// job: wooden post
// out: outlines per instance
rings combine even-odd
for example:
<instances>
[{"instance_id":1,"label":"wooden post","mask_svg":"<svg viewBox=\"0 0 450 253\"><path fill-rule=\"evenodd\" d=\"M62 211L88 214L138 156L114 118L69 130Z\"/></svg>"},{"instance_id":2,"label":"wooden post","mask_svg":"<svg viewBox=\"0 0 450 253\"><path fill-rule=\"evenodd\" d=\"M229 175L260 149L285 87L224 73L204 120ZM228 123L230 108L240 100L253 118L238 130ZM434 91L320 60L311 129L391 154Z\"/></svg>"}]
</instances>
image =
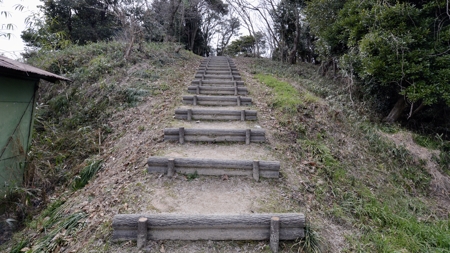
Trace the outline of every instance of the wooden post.
<instances>
[{"instance_id":1,"label":"wooden post","mask_svg":"<svg viewBox=\"0 0 450 253\"><path fill-rule=\"evenodd\" d=\"M241 121L245 121L245 110L242 110L241 113Z\"/></svg>"},{"instance_id":2,"label":"wooden post","mask_svg":"<svg viewBox=\"0 0 450 253\"><path fill-rule=\"evenodd\" d=\"M253 163L253 176L254 180L259 181L260 175L260 165L258 160L254 160Z\"/></svg>"},{"instance_id":3,"label":"wooden post","mask_svg":"<svg viewBox=\"0 0 450 253\"><path fill-rule=\"evenodd\" d=\"M199 95L200 93L200 87L198 84L196 87L196 94Z\"/></svg>"},{"instance_id":4,"label":"wooden post","mask_svg":"<svg viewBox=\"0 0 450 253\"><path fill-rule=\"evenodd\" d=\"M241 106L241 98L239 95L237 98L237 106Z\"/></svg>"},{"instance_id":5,"label":"wooden post","mask_svg":"<svg viewBox=\"0 0 450 253\"><path fill-rule=\"evenodd\" d=\"M179 130L179 142L180 144L184 144L185 140L184 136L185 134L184 127L180 127Z\"/></svg>"},{"instance_id":6,"label":"wooden post","mask_svg":"<svg viewBox=\"0 0 450 253\"><path fill-rule=\"evenodd\" d=\"M141 249L146 246L147 242L147 223L148 219L144 217L140 217L138 221L138 226L137 241L137 245L138 249Z\"/></svg>"},{"instance_id":7,"label":"wooden post","mask_svg":"<svg viewBox=\"0 0 450 253\"><path fill-rule=\"evenodd\" d=\"M202 80L199 80L199 86L202 86Z\"/></svg>"},{"instance_id":8,"label":"wooden post","mask_svg":"<svg viewBox=\"0 0 450 253\"><path fill-rule=\"evenodd\" d=\"M238 86L237 88L236 83L235 81L234 91L234 95L237 96L238 94Z\"/></svg>"},{"instance_id":9,"label":"wooden post","mask_svg":"<svg viewBox=\"0 0 450 253\"><path fill-rule=\"evenodd\" d=\"M169 178L173 177L173 176L175 172L174 158L169 158L168 161L168 170L167 175Z\"/></svg>"},{"instance_id":10,"label":"wooden post","mask_svg":"<svg viewBox=\"0 0 450 253\"><path fill-rule=\"evenodd\" d=\"M196 106L197 104L197 97L195 94L193 97L193 105Z\"/></svg>"},{"instance_id":11,"label":"wooden post","mask_svg":"<svg viewBox=\"0 0 450 253\"><path fill-rule=\"evenodd\" d=\"M251 141L251 129L246 129L246 136L245 141L247 145L249 145Z\"/></svg>"},{"instance_id":12,"label":"wooden post","mask_svg":"<svg viewBox=\"0 0 450 253\"><path fill-rule=\"evenodd\" d=\"M280 218L278 217L272 217L270 223L270 247L272 251L272 252L276 253L278 252L279 244L279 230Z\"/></svg>"},{"instance_id":13,"label":"wooden post","mask_svg":"<svg viewBox=\"0 0 450 253\"><path fill-rule=\"evenodd\" d=\"M187 109L187 120L190 121L192 120L192 109Z\"/></svg>"}]
</instances>

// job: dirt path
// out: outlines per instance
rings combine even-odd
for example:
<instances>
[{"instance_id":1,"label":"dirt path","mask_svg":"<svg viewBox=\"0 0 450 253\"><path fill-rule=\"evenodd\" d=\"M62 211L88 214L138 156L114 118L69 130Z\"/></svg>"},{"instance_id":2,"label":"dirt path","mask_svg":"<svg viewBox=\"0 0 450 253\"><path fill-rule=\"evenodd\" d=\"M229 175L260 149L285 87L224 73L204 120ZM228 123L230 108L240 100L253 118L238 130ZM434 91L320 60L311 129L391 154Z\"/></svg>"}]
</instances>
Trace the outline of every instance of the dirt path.
<instances>
[{"instance_id":1,"label":"dirt path","mask_svg":"<svg viewBox=\"0 0 450 253\"><path fill-rule=\"evenodd\" d=\"M116 213L170 213L193 214L233 214L254 213L271 211L286 212L291 210L292 206L283 198L278 197L283 195L283 190L277 183L278 179L255 181L249 177L227 176L203 176L193 179L189 179L184 175L177 175L171 180L164 175L146 174L141 166L146 162L141 160L132 166L126 166L129 177L117 182L117 186L123 189L118 193L128 198L124 199L118 197L116 202L120 207ZM187 143L183 145L176 143L158 143L153 150L145 150L145 142L138 148L138 152L146 157L153 156L222 159L239 159L276 161L271 152L270 137L266 143L249 145L241 144ZM150 242L145 251L152 252L260 252L264 249L268 249L268 242L189 242L165 241L163 242ZM255 129L262 128L258 121L187 121L172 119L169 124L153 126L151 130L160 131L165 127L177 127L211 129ZM128 243L116 243L111 245L110 252L124 252L137 251L136 246ZM128 138L121 137L124 141L119 141L112 149L122 148L139 137L139 131ZM245 109L258 110L257 106L228 107L223 106L215 108L226 109ZM180 103L175 102L164 106L171 108ZM192 82L193 76L187 79L187 83ZM162 136L152 136L151 139L158 139ZM178 106L182 108L193 108L192 106ZM187 96L186 87L181 88ZM174 110L168 110L172 116ZM213 107L198 107L194 108L214 108ZM149 103L148 107L152 107Z\"/></svg>"}]
</instances>

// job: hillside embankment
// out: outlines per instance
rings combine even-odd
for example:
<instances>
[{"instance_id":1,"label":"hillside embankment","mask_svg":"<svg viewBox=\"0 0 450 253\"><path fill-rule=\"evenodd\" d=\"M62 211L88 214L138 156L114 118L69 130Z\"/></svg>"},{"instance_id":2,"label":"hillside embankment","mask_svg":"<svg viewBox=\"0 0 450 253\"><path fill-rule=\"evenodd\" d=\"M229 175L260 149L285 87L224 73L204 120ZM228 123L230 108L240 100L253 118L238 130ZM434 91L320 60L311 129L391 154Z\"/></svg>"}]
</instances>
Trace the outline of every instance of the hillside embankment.
<instances>
[{"instance_id":1,"label":"hillside embankment","mask_svg":"<svg viewBox=\"0 0 450 253\"><path fill-rule=\"evenodd\" d=\"M340 81L318 76L316 67L308 64L286 65L264 59L238 58L234 60L255 103L250 109L258 110L258 121L249 124L267 129L268 144L244 147L237 152L232 145L215 144L204 147L193 144L180 145L163 142L163 128L180 124L173 117L175 108L181 106L181 97L192 80L201 58L184 51L175 54L176 46L149 44L141 52L135 51L127 62L113 54L121 45L93 44L84 48L76 48L50 56L52 61L42 55L33 60L38 66L70 77L75 83L56 86L41 85L32 158L34 176L28 188L35 197L27 205L46 205L42 211L23 216L24 227L0 248L6 252L131 252L137 250L134 242L111 243L112 219L116 213L163 212L197 213L200 205L205 212L304 212L309 220L309 242L280 243L281 252L299 252L317 249L311 243L319 242L321 252L444 252L450 248L449 203L449 169L439 149L419 146L418 138L395 125L382 125L374 122L370 110L351 96L358 91L342 88ZM280 179L255 181L238 177L191 177L179 175L173 179L146 173L145 162L148 157L165 155L208 157L211 153L245 158L249 156L282 162ZM150 252L268 252L268 242L242 242L210 241L200 242L156 241L149 244ZM101 165L84 184L77 184L85 171L92 171L96 162ZM217 206L227 206L229 210L218 210Z\"/></svg>"}]
</instances>

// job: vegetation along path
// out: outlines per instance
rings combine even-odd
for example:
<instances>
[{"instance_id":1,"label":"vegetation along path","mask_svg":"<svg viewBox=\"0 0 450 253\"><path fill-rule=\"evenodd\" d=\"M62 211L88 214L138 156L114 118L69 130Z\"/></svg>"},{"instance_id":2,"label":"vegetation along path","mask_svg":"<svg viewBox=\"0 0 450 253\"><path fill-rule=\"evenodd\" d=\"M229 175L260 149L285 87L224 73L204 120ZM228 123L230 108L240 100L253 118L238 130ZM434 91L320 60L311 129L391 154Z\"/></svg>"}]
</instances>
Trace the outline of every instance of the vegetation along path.
<instances>
[{"instance_id":1,"label":"vegetation along path","mask_svg":"<svg viewBox=\"0 0 450 253\"><path fill-rule=\"evenodd\" d=\"M152 196L151 200L145 201L147 206L142 209L147 213L177 213L178 215L161 214L152 216L147 221L146 214L128 215L116 215L113 221L113 240L122 241L137 239L139 248L146 248L147 239L184 240L270 240L271 251L278 252L278 240L295 240L304 237L304 215L300 213L282 214L258 214L262 201L276 192L267 182L259 182L261 178L271 178L275 180L279 179L280 162L267 159L272 158L270 150L266 149L270 144L266 142L265 132L257 122L257 111L251 110L252 98L239 96L248 93L232 60L227 57L210 57L202 61L194 80L188 90L192 95L184 96L183 101L186 105L176 110L176 118L182 118L174 120L172 128L164 128L164 140L178 143L164 150L161 157L149 157L148 162L148 172L166 175L163 180L168 185L155 194L143 192L140 194ZM143 219L145 229L142 233L143 241L139 239L139 233L137 226L139 217ZM168 242L165 247L176 249ZM210 179L202 175L216 176ZM216 108L205 107L202 105L211 105Z\"/></svg>"},{"instance_id":2,"label":"vegetation along path","mask_svg":"<svg viewBox=\"0 0 450 253\"><path fill-rule=\"evenodd\" d=\"M281 222L279 252L447 252L450 247L448 213L450 209L448 160L444 149L439 150L439 143L427 137L409 133L394 125L379 124L368 120L373 114L340 81L317 75L318 67L310 64L288 65L266 59L234 58L236 69L227 77L219 70L204 70L205 59L183 50L176 51L177 45L151 43L142 46L142 53L132 52L128 64L121 61L120 44L111 42L78 47L33 58L34 64L48 70L56 71L68 59L75 63L66 75L75 81L70 85L51 86L45 83L40 84L40 103L37 108L36 135L30 156L35 173L28 191L38 197L18 203L37 207L45 201L49 203L42 211L24 219L25 226L0 248L4 252L271 252L271 242L268 237L241 241L247 234L235 234L235 225L249 227L252 235L270 232L270 220L277 213ZM283 218L293 214L305 213L308 219L304 238L296 241L282 240L283 228L295 230L296 218L283 225ZM138 224L139 218L146 218L150 228L144 245L138 234L146 233ZM190 241L184 239L196 239L207 234L206 240ZM131 236L123 242L119 236ZM34 186L44 189L35 193Z\"/></svg>"}]
</instances>

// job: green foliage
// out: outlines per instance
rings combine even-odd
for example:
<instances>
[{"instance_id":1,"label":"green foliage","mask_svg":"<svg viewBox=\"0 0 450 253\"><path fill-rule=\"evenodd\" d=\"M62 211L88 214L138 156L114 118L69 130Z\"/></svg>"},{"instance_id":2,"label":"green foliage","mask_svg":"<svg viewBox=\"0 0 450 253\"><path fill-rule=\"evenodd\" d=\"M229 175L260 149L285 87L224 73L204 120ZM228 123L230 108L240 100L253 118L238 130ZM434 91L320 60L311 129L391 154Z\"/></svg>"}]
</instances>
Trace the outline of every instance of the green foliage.
<instances>
[{"instance_id":1,"label":"green foliage","mask_svg":"<svg viewBox=\"0 0 450 253\"><path fill-rule=\"evenodd\" d=\"M76 176L73 182L72 187L73 190L77 190L83 188L89 181L92 177L94 177L97 172L101 169L103 160L99 160L97 161L93 161L88 164L90 165L88 165L81 170L78 176Z\"/></svg>"},{"instance_id":2,"label":"green foliage","mask_svg":"<svg viewBox=\"0 0 450 253\"><path fill-rule=\"evenodd\" d=\"M307 223L305 226L305 237L301 239L298 243L295 244L292 248L298 247L297 253L298 252L319 253L321 252L320 248L321 242L319 236L315 230L311 227L311 224Z\"/></svg>"},{"instance_id":3,"label":"green foliage","mask_svg":"<svg viewBox=\"0 0 450 253\"><path fill-rule=\"evenodd\" d=\"M300 98L300 94L291 84L281 81L269 75L256 74L255 76L259 81L272 88L274 92L274 97L272 103L272 107L280 109L287 112L297 112L297 107L303 104Z\"/></svg>"},{"instance_id":4,"label":"green foliage","mask_svg":"<svg viewBox=\"0 0 450 253\"><path fill-rule=\"evenodd\" d=\"M14 245L10 251L10 253L21 253L24 251L20 251L24 248L29 244L29 240L28 239L24 239L22 240L15 245Z\"/></svg>"},{"instance_id":5,"label":"green foliage","mask_svg":"<svg viewBox=\"0 0 450 253\"><path fill-rule=\"evenodd\" d=\"M41 9L43 16L37 16L31 17L33 25L22 33L22 39L30 46L39 47L49 49L57 49L64 48L71 43L74 43L83 45L89 42L94 42L109 39L117 32L120 25L118 18L109 9L113 8L118 2L117 0L104 2L96 0L76 1L48 0L43 2Z\"/></svg>"},{"instance_id":6,"label":"green foliage","mask_svg":"<svg viewBox=\"0 0 450 253\"><path fill-rule=\"evenodd\" d=\"M448 43L450 36L450 24L447 20L445 0L431 1L427 3L410 1L365 1L311 0L308 5L307 12L312 31L320 38L317 46L323 60L340 57L340 67L350 75L360 79L367 97L376 96L383 100L389 98L396 102L400 94L404 96L411 102L418 104L429 105L444 103L450 106L450 68L448 64L450 57L448 49ZM326 10L322 16L322 10Z\"/></svg>"},{"instance_id":7,"label":"green foliage","mask_svg":"<svg viewBox=\"0 0 450 253\"><path fill-rule=\"evenodd\" d=\"M1 23L0 24L0 38L3 37L10 39L11 35L11 33L9 32L3 32L5 31L14 30L15 26L15 24L11 23L4 24L3 22ZM9 18L12 16L10 12L2 10L0 10L0 18ZM23 11L24 7L22 4L15 4L14 6L15 10ZM0 8L3 3L3 0L0 0Z\"/></svg>"},{"instance_id":8,"label":"green foliage","mask_svg":"<svg viewBox=\"0 0 450 253\"><path fill-rule=\"evenodd\" d=\"M253 36L249 35L245 36L242 36L238 39L231 42L231 44L226 47L224 51L224 54L233 56L242 55L248 57L257 57L256 53L262 54L265 47L265 40L263 40L263 36L262 33L258 32ZM257 50L257 46L260 51L258 53Z\"/></svg>"},{"instance_id":9,"label":"green foliage","mask_svg":"<svg viewBox=\"0 0 450 253\"><path fill-rule=\"evenodd\" d=\"M378 126L381 131L385 133L392 134L396 133L400 130L400 126L395 124L383 124Z\"/></svg>"},{"instance_id":10,"label":"green foliage","mask_svg":"<svg viewBox=\"0 0 450 253\"><path fill-rule=\"evenodd\" d=\"M247 35L249 36L241 36L239 39L232 41L230 45L226 47L225 51L225 55L226 54L234 56L237 55L242 54L245 56L252 56L255 51L254 47L255 45L255 39L253 36Z\"/></svg>"},{"instance_id":11,"label":"green foliage","mask_svg":"<svg viewBox=\"0 0 450 253\"><path fill-rule=\"evenodd\" d=\"M423 147L425 147L431 149L439 149L442 145L442 139L438 137L440 136L435 136L434 138L427 136L415 134L413 137L414 142Z\"/></svg>"},{"instance_id":12,"label":"green foliage","mask_svg":"<svg viewBox=\"0 0 450 253\"><path fill-rule=\"evenodd\" d=\"M80 229L84 226L83 219L87 217L87 214L83 212L77 212L70 214L65 214L59 208L58 212L54 213L51 219L50 218L51 222L47 221L46 223L45 235L39 238L33 245L32 252L54 252L58 248L66 244L66 237L74 233L79 229Z\"/></svg>"},{"instance_id":13,"label":"green foliage","mask_svg":"<svg viewBox=\"0 0 450 253\"><path fill-rule=\"evenodd\" d=\"M83 187L101 166L100 157L103 143L115 130L109 121L115 113L140 104L145 98L163 93L172 87L166 84L174 82L180 78L173 70L178 68L193 55L185 56L184 52L175 53L176 44L149 43L141 45L138 53L137 48L133 48L127 62L123 60L125 45L118 42L101 42L80 46L71 46L59 51L51 51L41 50L29 59L28 63L46 70L67 76L73 82L52 84L42 81L39 86L35 115L34 129L28 169L32 179L27 183L40 190L33 198L40 199L56 187L65 186L72 187L76 190ZM166 80L161 83L160 79Z\"/></svg>"},{"instance_id":14,"label":"green foliage","mask_svg":"<svg viewBox=\"0 0 450 253\"><path fill-rule=\"evenodd\" d=\"M275 34L274 36L279 38L276 40L276 47L272 55L273 59L292 64L296 63L298 59L307 62L312 62L315 56L313 51L312 44L314 38L310 32L308 24L304 22L304 9L307 1L299 0L280 0L277 4L275 9L268 12L273 20L273 29Z\"/></svg>"},{"instance_id":15,"label":"green foliage","mask_svg":"<svg viewBox=\"0 0 450 253\"><path fill-rule=\"evenodd\" d=\"M450 244L450 226L446 208L442 213L442 205L436 204L437 198L430 194L431 176L423 162L419 161L406 149L385 138L383 132L394 133L400 130L400 125L374 125L369 123L367 114L355 113L355 110L364 107L360 102L351 103L348 92L341 83L323 80L308 74L307 66L296 67L260 59L245 59L248 63L249 71L253 73L268 73L284 78L290 82L297 82L327 100L326 102L316 103L314 110L309 110L308 106L302 106L297 113L289 115L289 121L285 121L283 113L276 116L283 130L275 137L281 142L278 147L281 153L287 153L294 164L301 166L301 179L306 185L304 190L298 190L305 196L313 194L315 199L308 207L316 220L326 218L343 227L353 228L360 233L346 235L346 242L350 246L340 249L344 252L447 252ZM342 113L342 117L329 117L330 113L337 109ZM448 150L440 154L449 154ZM325 215L319 214L325 210Z\"/></svg>"},{"instance_id":16,"label":"green foliage","mask_svg":"<svg viewBox=\"0 0 450 253\"><path fill-rule=\"evenodd\" d=\"M186 174L186 177L188 181L191 181L197 179L199 176L197 171L196 171L193 173Z\"/></svg>"},{"instance_id":17,"label":"green foliage","mask_svg":"<svg viewBox=\"0 0 450 253\"><path fill-rule=\"evenodd\" d=\"M72 235L84 226L83 219L87 217L86 213L80 211L72 213L67 213L64 207L65 201L59 199L52 203L44 210L43 210L39 216L31 221L29 226L43 234L39 239L33 241L32 247L29 245L30 237L24 238L17 246L13 247L11 252L18 252L26 246L32 249L26 252L53 252L57 249L67 244L66 238Z\"/></svg>"}]
</instances>

